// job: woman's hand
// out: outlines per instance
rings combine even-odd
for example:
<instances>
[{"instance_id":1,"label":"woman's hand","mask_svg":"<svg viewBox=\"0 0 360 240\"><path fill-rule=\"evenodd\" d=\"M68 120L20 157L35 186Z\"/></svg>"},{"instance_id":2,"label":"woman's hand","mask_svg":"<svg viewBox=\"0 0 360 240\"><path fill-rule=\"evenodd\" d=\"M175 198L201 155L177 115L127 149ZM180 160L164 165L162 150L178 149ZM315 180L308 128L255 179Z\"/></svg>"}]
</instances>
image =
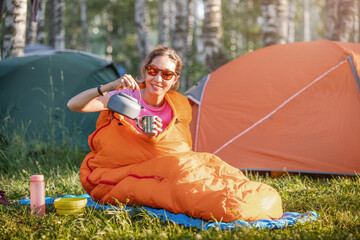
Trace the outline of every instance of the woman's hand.
<instances>
[{"instance_id":1,"label":"woman's hand","mask_svg":"<svg viewBox=\"0 0 360 240\"><path fill-rule=\"evenodd\" d=\"M121 88L120 89L126 88L127 89L138 90L140 94L140 89L138 85L132 76L125 73L123 76L107 84L100 86L99 89L103 94L103 96L99 95L98 89L96 87L91 89L86 90L80 93L69 100L67 104L68 108L73 111L84 112L98 112L103 110L107 110L107 104L111 96L105 93L115 89Z\"/></svg>"},{"instance_id":2,"label":"woman's hand","mask_svg":"<svg viewBox=\"0 0 360 240\"><path fill-rule=\"evenodd\" d=\"M156 133L147 133L147 136L151 138L153 138L157 136L157 135L163 131L162 128L163 124L162 123L162 119L160 117L156 116L155 120L155 124L154 131L155 129Z\"/></svg>"},{"instance_id":3,"label":"woman's hand","mask_svg":"<svg viewBox=\"0 0 360 240\"><path fill-rule=\"evenodd\" d=\"M128 74L124 74L123 76L112 82L113 86L113 89L130 89L134 91L136 90L140 91L140 89L137 83L134 78L130 75Z\"/></svg>"}]
</instances>

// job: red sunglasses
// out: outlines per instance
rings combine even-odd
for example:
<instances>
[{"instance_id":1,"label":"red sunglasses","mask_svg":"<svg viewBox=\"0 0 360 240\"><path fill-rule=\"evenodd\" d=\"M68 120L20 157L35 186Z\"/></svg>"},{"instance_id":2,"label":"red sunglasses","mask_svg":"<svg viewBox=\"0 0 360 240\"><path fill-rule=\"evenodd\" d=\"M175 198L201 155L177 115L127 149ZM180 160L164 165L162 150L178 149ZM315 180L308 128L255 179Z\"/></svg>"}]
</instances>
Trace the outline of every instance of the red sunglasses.
<instances>
[{"instance_id":1,"label":"red sunglasses","mask_svg":"<svg viewBox=\"0 0 360 240\"><path fill-rule=\"evenodd\" d=\"M157 67L154 65L147 65L145 68L147 72L150 76L157 76L161 71L161 76L164 80L168 80L172 79L173 76L177 76L177 73L174 73L173 71L161 69Z\"/></svg>"}]
</instances>

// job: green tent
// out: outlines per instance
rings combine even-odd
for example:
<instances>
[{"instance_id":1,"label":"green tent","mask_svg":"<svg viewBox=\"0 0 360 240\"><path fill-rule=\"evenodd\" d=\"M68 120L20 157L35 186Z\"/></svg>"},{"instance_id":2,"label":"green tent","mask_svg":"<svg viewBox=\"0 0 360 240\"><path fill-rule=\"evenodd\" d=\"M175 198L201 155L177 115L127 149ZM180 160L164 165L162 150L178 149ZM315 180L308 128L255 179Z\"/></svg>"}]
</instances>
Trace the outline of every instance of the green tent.
<instances>
[{"instance_id":1,"label":"green tent","mask_svg":"<svg viewBox=\"0 0 360 240\"><path fill-rule=\"evenodd\" d=\"M51 50L38 54L34 54L23 57L3 59L0 63L0 123L4 126L14 127L27 126L27 135L32 137L36 134L49 141L63 139L65 135L82 146L87 146L87 136L94 130L98 113L90 113L86 114L82 113L72 112L66 108L67 102L71 97L84 90L90 88L109 82L119 77L118 71L112 62L106 60L98 56L83 52L67 50L63 51L57 51Z\"/></svg>"}]
</instances>

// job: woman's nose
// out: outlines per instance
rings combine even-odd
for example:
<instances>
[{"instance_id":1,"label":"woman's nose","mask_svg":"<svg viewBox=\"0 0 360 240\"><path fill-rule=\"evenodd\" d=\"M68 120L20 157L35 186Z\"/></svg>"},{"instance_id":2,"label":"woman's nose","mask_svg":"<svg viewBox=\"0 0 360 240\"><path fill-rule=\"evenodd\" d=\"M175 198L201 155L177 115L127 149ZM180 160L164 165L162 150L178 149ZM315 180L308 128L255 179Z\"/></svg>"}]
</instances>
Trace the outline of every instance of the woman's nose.
<instances>
[{"instance_id":1,"label":"woman's nose","mask_svg":"<svg viewBox=\"0 0 360 240\"><path fill-rule=\"evenodd\" d=\"M154 79L156 82L162 82L162 78L160 73L156 75Z\"/></svg>"}]
</instances>

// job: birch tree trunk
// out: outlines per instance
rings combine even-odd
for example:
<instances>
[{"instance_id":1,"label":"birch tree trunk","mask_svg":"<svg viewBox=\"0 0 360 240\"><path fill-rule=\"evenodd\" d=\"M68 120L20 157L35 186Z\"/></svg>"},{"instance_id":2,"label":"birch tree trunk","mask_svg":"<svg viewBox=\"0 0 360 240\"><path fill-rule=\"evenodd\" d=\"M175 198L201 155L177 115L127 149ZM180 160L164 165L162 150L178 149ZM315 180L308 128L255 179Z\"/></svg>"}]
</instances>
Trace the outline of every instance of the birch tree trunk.
<instances>
[{"instance_id":1,"label":"birch tree trunk","mask_svg":"<svg viewBox=\"0 0 360 240\"><path fill-rule=\"evenodd\" d=\"M270 45L277 44L278 42L277 23L276 2L275 0L263 0L261 8L262 12L262 16L264 21L262 26L263 36L264 46L268 46Z\"/></svg>"},{"instance_id":2,"label":"birch tree trunk","mask_svg":"<svg viewBox=\"0 0 360 240\"><path fill-rule=\"evenodd\" d=\"M353 30L353 28L355 20L355 12L357 11L355 1L357 0L342 0L340 1L339 2L337 27L336 27L338 35L338 40L343 41L345 42L350 40L350 36Z\"/></svg>"},{"instance_id":3,"label":"birch tree trunk","mask_svg":"<svg viewBox=\"0 0 360 240\"><path fill-rule=\"evenodd\" d=\"M29 44L36 44L37 36L37 27L38 23L34 21L31 21L31 18L29 22L28 20L27 36L26 39L26 43Z\"/></svg>"},{"instance_id":4,"label":"birch tree trunk","mask_svg":"<svg viewBox=\"0 0 360 240\"><path fill-rule=\"evenodd\" d=\"M278 42L281 44L283 44L287 42L288 26L289 11L288 0L278 0L277 5L277 11L278 21L277 19L278 35L279 37Z\"/></svg>"},{"instance_id":5,"label":"birch tree trunk","mask_svg":"<svg viewBox=\"0 0 360 240\"><path fill-rule=\"evenodd\" d=\"M202 34L202 22L203 22L200 15L200 5L202 0L194 0L194 34L195 42L194 40L195 45L196 57L196 61L201 62L205 62L204 51L204 42Z\"/></svg>"},{"instance_id":6,"label":"birch tree trunk","mask_svg":"<svg viewBox=\"0 0 360 240\"><path fill-rule=\"evenodd\" d=\"M55 0L54 8L55 28L55 37L54 48L57 49L64 49L65 47L65 25L64 27L65 19L65 0Z\"/></svg>"},{"instance_id":7,"label":"birch tree trunk","mask_svg":"<svg viewBox=\"0 0 360 240\"><path fill-rule=\"evenodd\" d=\"M359 31L360 31L359 27L359 23L360 19L359 20L360 5L358 1L355 1L355 10L356 10L358 11L355 11L354 22L354 31L353 29L354 34L353 38L353 42L358 43L359 43L359 33L360 35Z\"/></svg>"},{"instance_id":8,"label":"birch tree trunk","mask_svg":"<svg viewBox=\"0 0 360 240\"><path fill-rule=\"evenodd\" d=\"M87 11L86 0L80 0L80 14L81 18L82 34L82 50L84 51L88 51L89 40L88 35L88 28Z\"/></svg>"},{"instance_id":9,"label":"birch tree trunk","mask_svg":"<svg viewBox=\"0 0 360 240\"><path fill-rule=\"evenodd\" d=\"M309 0L303 0L304 10L304 41L311 41L311 37L310 22L310 4Z\"/></svg>"},{"instance_id":10,"label":"birch tree trunk","mask_svg":"<svg viewBox=\"0 0 360 240\"><path fill-rule=\"evenodd\" d=\"M296 4L295 0L290 0L289 5L289 12L288 29L288 37L287 42L291 43L294 42L295 42L295 22L294 22L296 11Z\"/></svg>"},{"instance_id":11,"label":"birch tree trunk","mask_svg":"<svg viewBox=\"0 0 360 240\"><path fill-rule=\"evenodd\" d=\"M38 25L37 20L37 16L32 16L32 14L37 14L37 12L33 10L36 8L38 8L39 7L34 5L39 3L35 1L30 1L31 5L29 13L27 18L28 18L27 24L28 23L27 27L26 40L26 44L35 44L37 39L37 27Z\"/></svg>"},{"instance_id":12,"label":"birch tree trunk","mask_svg":"<svg viewBox=\"0 0 360 240\"><path fill-rule=\"evenodd\" d=\"M46 7L45 0L39 0L39 6L37 22L37 42L40 44L45 44L45 13Z\"/></svg>"},{"instance_id":13,"label":"birch tree trunk","mask_svg":"<svg viewBox=\"0 0 360 240\"><path fill-rule=\"evenodd\" d=\"M222 38L223 33L222 32L222 19L221 4L221 0L204 0L205 17L204 20L204 30L203 30L205 46L204 52L205 54L205 61L207 66L210 71L214 71L215 70L226 62L226 58L223 51Z\"/></svg>"},{"instance_id":14,"label":"birch tree trunk","mask_svg":"<svg viewBox=\"0 0 360 240\"><path fill-rule=\"evenodd\" d=\"M289 14L287 0L262 0L262 14L264 22L262 30L263 32L264 46L267 46L277 44L281 44L286 43L288 30L288 18Z\"/></svg>"},{"instance_id":15,"label":"birch tree trunk","mask_svg":"<svg viewBox=\"0 0 360 240\"><path fill-rule=\"evenodd\" d=\"M187 13L187 23L188 21L187 28L186 47L185 54L184 59L185 57L185 80L183 84L181 84L182 89L186 90L192 86L192 81L189 75L189 66L191 66L192 65L191 52L194 34L194 14L195 16L194 8L194 4L193 0L188 0Z\"/></svg>"},{"instance_id":16,"label":"birch tree trunk","mask_svg":"<svg viewBox=\"0 0 360 240\"><path fill-rule=\"evenodd\" d=\"M180 89L185 90L188 85L188 78L187 69L189 57L189 51L191 46L192 36L192 32L193 24L189 22L192 21L192 0L176 0L175 3L176 10L175 21L175 27L174 31L172 35L172 46L177 52L182 59L183 63L182 77L180 83Z\"/></svg>"},{"instance_id":17,"label":"birch tree trunk","mask_svg":"<svg viewBox=\"0 0 360 240\"><path fill-rule=\"evenodd\" d=\"M325 8L326 16L325 36L326 39L333 40L333 38L336 38L336 29L338 6L338 0L326 0Z\"/></svg>"},{"instance_id":18,"label":"birch tree trunk","mask_svg":"<svg viewBox=\"0 0 360 240\"><path fill-rule=\"evenodd\" d=\"M163 46L167 46L169 45L170 27L170 1L168 0L160 0L159 3L158 10L159 8L159 23L158 27L159 37L159 44Z\"/></svg>"},{"instance_id":19,"label":"birch tree trunk","mask_svg":"<svg viewBox=\"0 0 360 240\"><path fill-rule=\"evenodd\" d=\"M2 56L3 58L12 57L18 57L24 55L25 42L26 36L26 28L27 6L27 0L6 0L6 14L4 26L3 47L3 51Z\"/></svg>"},{"instance_id":20,"label":"birch tree trunk","mask_svg":"<svg viewBox=\"0 0 360 240\"><path fill-rule=\"evenodd\" d=\"M343 41L345 42L350 40L350 36L353 32L356 17L356 13L358 10L356 7L356 0L343 0L339 1L335 0L326 0L326 12L327 22L325 36L328 39L336 41Z\"/></svg>"},{"instance_id":21,"label":"birch tree trunk","mask_svg":"<svg viewBox=\"0 0 360 240\"><path fill-rule=\"evenodd\" d=\"M49 5L52 16L50 21L49 40L49 45L50 45L56 49L64 49L65 47L65 30L64 26L65 8L65 1L63 0L49 0Z\"/></svg>"},{"instance_id":22,"label":"birch tree trunk","mask_svg":"<svg viewBox=\"0 0 360 240\"><path fill-rule=\"evenodd\" d=\"M187 27L188 23L187 14L187 9L188 1L186 0L175 0L176 11L175 20L175 27L174 31L172 35L172 46L178 53L181 58L183 58L186 51L187 33Z\"/></svg>"},{"instance_id":23,"label":"birch tree trunk","mask_svg":"<svg viewBox=\"0 0 360 240\"><path fill-rule=\"evenodd\" d=\"M138 41L137 39L138 45L139 53L141 60L144 60L146 56L149 52L150 48L149 34L149 30L150 18L147 4L146 4L145 0L135 0L135 23L138 35Z\"/></svg>"}]
</instances>

